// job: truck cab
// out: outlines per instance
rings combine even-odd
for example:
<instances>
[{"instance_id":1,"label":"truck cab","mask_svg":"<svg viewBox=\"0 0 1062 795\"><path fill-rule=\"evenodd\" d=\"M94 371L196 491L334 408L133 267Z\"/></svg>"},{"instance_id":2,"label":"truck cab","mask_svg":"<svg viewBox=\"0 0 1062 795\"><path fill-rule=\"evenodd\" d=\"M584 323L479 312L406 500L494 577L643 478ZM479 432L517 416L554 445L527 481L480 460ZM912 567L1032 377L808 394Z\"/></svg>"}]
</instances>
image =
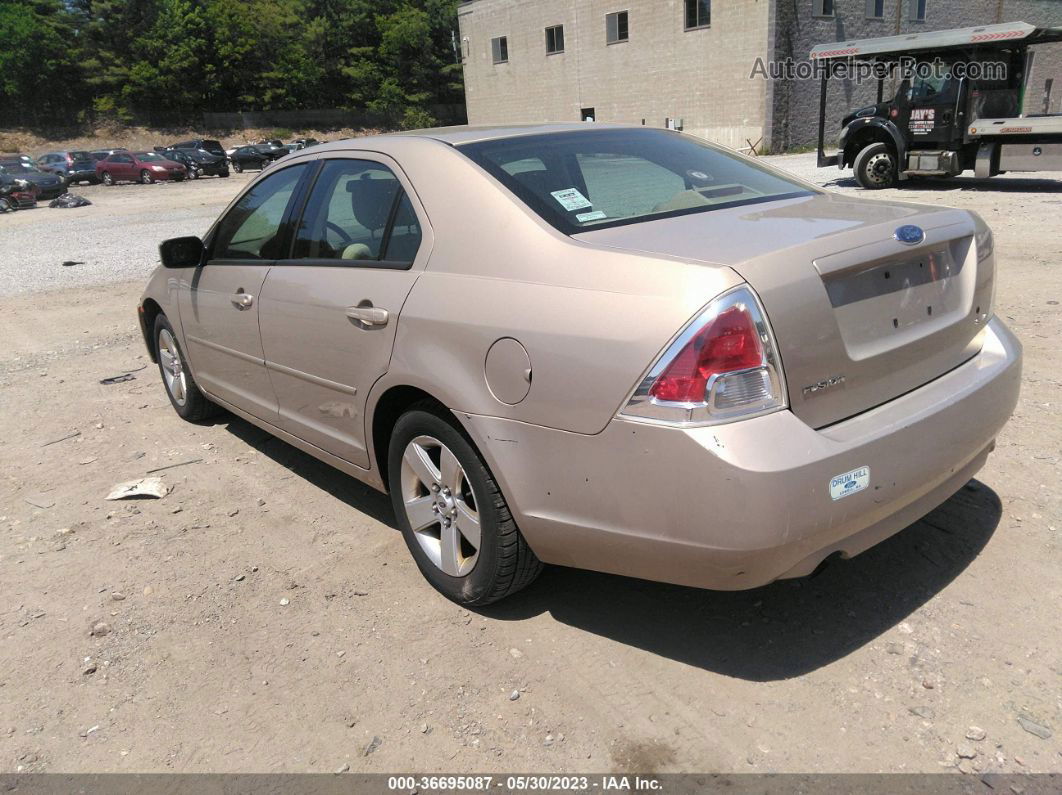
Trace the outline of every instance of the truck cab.
<instances>
[{"instance_id":1,"label":"truck cab","mask_svg":"<svg viewBox=\"0 0 1062 795\"><path fill-rule=\"evenodd\" d=\"M1034 53L1029 48L1032 44L1062 40L1062 28L1039 29L1022 22L983 27L825 45L813 49L811 58L825 61L843 57L874 62L880 67L877 102L843 116L837 153L829 157L824 150L827 73L823 75L819 125L819 166L851 167L859 184L866 189L890 188L912 177L952 177L972 168L980 178L1008 171L1062 170L1062 115L1023 116L1023 106ZM884 99L885 73L896 81L897 89L891 99Z\"/></svg>"}]
</instances>

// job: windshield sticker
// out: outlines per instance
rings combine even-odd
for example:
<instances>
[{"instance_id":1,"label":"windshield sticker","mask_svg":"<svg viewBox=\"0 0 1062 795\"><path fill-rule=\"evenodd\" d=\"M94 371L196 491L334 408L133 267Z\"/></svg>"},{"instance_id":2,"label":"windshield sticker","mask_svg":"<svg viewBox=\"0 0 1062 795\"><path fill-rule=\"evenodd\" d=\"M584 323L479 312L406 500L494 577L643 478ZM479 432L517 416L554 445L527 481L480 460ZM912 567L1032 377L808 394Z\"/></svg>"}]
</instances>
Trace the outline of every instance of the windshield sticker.
<instances>
[{"instance_id":1,"label":"windshield sticker","mask_svg":"<svg viewBox=\"0 0 1062 795\"><path fill-rule=\"evenodd\" d=\"M584 213L580 213L575 216L578 222L585 222L599 220L606 218L607 214L603 211L599 210Z\"/></svg>"},{"instance_id":2,"label":"windshield sticker","mask_svg":"<svg viewBox=\"0 0 1062 795\"><path fill-rule=\"evenodd\" d=\"M591 207L592 203L575 188L571 188L563 190L550 192L551 194L564 209L568 211L573 211Z\"/></svg>"}]
</instances>

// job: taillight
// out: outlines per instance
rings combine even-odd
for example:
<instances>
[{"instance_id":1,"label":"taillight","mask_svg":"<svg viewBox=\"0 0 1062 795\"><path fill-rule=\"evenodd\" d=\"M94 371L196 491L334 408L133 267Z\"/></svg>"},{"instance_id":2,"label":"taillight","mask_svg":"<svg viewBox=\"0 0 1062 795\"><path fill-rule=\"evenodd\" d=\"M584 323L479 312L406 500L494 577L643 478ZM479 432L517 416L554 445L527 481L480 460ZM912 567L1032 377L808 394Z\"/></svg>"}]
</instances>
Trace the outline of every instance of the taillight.
<instances>
[{"instance_id":1,"label":"taillight","mask_svg":"<svg viewBox=\"0 0 1062 795\"><path fill-rule=\"evenodd\" d=\"M687 327L654 364L620 413L624 416L673 424L700 425L731 421L785 408L786 400L781 371L772 335L758 300L750 288L742 286L724 294L710 303Z\"/></svg>"}]
</instances>

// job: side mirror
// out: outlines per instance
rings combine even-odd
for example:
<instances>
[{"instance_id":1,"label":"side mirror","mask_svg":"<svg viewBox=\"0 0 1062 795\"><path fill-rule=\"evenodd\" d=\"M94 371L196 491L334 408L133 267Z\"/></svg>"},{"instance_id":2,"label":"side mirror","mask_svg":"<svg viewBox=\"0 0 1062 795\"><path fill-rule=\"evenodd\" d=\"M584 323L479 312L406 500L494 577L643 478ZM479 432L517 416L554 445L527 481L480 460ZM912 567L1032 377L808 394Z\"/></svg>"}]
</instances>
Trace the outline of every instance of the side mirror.
<instances>
[{"instance_id":1,"label":"side mirror","mask_svg":"<svg viewBox=\"0 0 1062 795\"><path fill-rule=\"evenodd\" d=\"M202 262L205 252L204 245L201 239L193 236L168 239L159 245L160 259L164 268L179 268L198 267Z\"/></svg>"}]
</instances>

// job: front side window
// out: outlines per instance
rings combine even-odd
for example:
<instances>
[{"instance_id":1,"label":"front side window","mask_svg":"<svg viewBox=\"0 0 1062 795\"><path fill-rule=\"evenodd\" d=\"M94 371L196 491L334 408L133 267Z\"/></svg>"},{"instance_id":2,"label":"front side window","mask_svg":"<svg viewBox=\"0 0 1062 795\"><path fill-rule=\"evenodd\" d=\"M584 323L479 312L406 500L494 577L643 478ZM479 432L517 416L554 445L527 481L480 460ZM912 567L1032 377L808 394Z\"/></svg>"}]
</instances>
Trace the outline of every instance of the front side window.
<instances>
[{"instance_id":1,"label":"front side window","mask_svg":"<svg viewBox=\"0 0 1062 795\"><path fill-rule=\"evenodd\" d=\"M492 58L494 64L506 63L508 60L507 37L504 36L491 39L492 51Z\"/></svg>"},{"instance_id":2,"label":"front side window","mask_svg":"<svg viewBox=\"0 0 1062 795\"><path fill-rule=\"evenodd\" d=\"M710 0L685 0L685 29L691 29L707 27L710 25L711 7Z\"/></svg>"},{"instance_id":3,"label":"front side window","mask_svg":"<svg viewBox=\"0 0 1062 795\"><path fill-rule=\"evenodd\" d=\"M564 52L564 38L563 25L558 25L545 28L546 44L546 50L547 54L552 54Z\"/></svg>"},{"instance_id":4,"label":"front side window","mask_svg":"<svg viewBox=\"0 0 1062 795\"><path fill-rule=\"evenodd\" d=\"M606 43L611 44L628 41L628 11L606 14Z\"/></svg>"},{"instance_id":5,"label":"front side window","mask_svg":"<svg viewBox=\"0 0 1062 795\"><path fill-rule=\"evenodd\" d=\"M305 164L299 164L274 173L259 181L239 199L217 226L212 246L212 259L237 259L268 260L280 258L283 234L282 224L286 210L301 176L305 170Z\"/></svg>"},{"instance_id":6,"label":"front side window","mask_svg":"<svg viewBox=\"0 0 1062 795\"><path fill-rule=\"evenodd\" d=\"M369 160L326 160L317 179L297 230L294 257L301 259L346 261L353 265L379 262L412 263L420 244L421 234L419 223L408 198L395 174L384 165Z\"/></svg>"},{"instance_id":7,"label":"front side window","mask_svg":"<svg viewBox=\"0 0 1062 795\"><path fill-rule=\"evenodd\" d=\"M718 209L813 194L812 190L698 139L662 129L584 131L525 136L464 144L457 149L472 159L551 225L567 234Z\"/></svg>"}]
</instances>

